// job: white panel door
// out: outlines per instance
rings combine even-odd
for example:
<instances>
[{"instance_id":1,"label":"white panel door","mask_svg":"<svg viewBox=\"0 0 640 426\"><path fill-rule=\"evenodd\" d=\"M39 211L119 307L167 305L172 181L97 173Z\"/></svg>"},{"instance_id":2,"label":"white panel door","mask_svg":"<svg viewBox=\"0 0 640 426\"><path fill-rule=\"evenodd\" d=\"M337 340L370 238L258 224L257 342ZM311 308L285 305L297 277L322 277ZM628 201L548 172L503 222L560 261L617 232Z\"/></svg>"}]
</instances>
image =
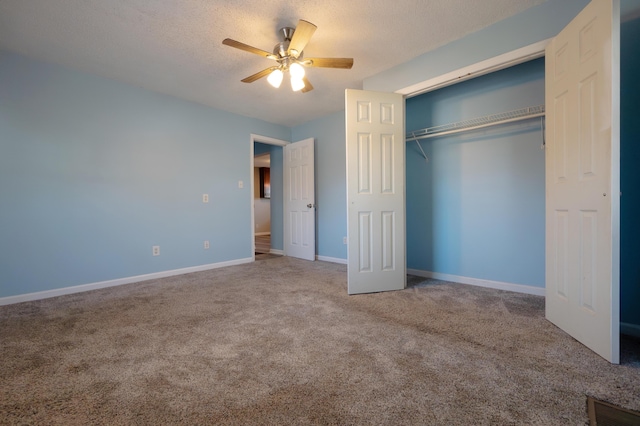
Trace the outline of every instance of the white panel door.
<instances>
[{"instance_id":1,"label":"white panel door","mask_svg":"<svg viewBox=\"0 0 640 426\"><path fill-rule=\"evenodd\" d=\"M548 46L546 52L546 100L547 122L546 167L546 318L612 363L619 363L619 65L619 6L617 0L593 0Z\"/></svg>"},{"instance_id":2,"label":"white panel door","mask_svg":"<svg viewBox=\"0 0 640 426\"><path fill-rule=\"evenodd\" d=\"M285 255L309 260L315 260L315 196L314 173L314 138L301 141L284 146L284 191L285 195L284 206L285 210L284 227L284 249Z\"/></svg>"},{"instance_id":3,"label":"white panel door","mask_svg":"<svg viewBox=\"0 0 640 426\"><path fill-rule=\"evenodd\" d=\"M346 90L347 203L348 207L348 294L354 294L404 289L406 284L405 235L405 181L404 98L401 94L351 90Z\"/></svg>"}]
</instances>

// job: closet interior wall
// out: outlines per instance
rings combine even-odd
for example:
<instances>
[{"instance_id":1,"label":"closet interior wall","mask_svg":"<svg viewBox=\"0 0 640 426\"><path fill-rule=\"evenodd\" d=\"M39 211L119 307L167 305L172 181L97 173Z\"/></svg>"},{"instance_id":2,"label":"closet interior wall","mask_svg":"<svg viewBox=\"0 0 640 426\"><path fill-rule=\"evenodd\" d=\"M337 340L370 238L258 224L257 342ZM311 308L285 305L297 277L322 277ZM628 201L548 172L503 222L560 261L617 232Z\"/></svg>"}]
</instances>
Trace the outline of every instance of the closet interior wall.
<instances>
[{"instance_id":1,"label":"closet interior wall","mask_svg":"<svg viewBox=\"0 0 640 426\"><path fill-rule=\"evenodd\" d=\"M620 202L620 227L621 231L620 240L620 271L621 333L640 336L640 310L636 307L640 305L640 246L640 221L638 221L638 212L640 208L640 173L638 169L640 162L640 122L637 118L640 108L638 101L640 97L640 81L637 76L640 75L640 18L623 20L621 26L621 52L620 56L621 82L621 139L620 180L622 196Z\"/></svg>"},{"instance_id":2,"label":"closet interior wall","mask_svg":"<svg viewBox=\"0 0 640 426\"><path fill-rule=\"evenodd\" d=\"M421 145L429 161L425 159L416 142L407 142L406 174L407 182L407 269L412 270L535 287L544 288L544 223L545 219L544 152L541 148L543 140L538 118L422 140ZM406 131L410 131L544 104L544 59L541 58L484 76L408 99L406 103Z\"/></svg>"}]
</instances>

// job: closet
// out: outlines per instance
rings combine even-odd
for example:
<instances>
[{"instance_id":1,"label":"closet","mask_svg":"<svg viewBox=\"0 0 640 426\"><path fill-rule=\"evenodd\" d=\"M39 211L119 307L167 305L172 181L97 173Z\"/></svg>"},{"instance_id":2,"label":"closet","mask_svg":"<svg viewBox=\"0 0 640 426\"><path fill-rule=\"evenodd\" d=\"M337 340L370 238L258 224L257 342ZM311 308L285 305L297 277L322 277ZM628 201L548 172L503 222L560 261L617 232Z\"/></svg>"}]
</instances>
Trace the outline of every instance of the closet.
<instances>
[{"instance_id":1,"label":"closet","mask_svg":"<svg viewBox=\"0 0 640 426\"><path fill-rule=\"evenodd\" d=\"M507 69L411 98L406 100L407 266L409 273L450 277L454 281L484 280L496 283L510 283L536 294L544 294L545 272L545 204L544 119L539 117L539 107L544 108L544 57ZM640 72L640 18L623 17L621 25L621 142L620 176L621 182L620 253L621 333L640 337L640 312L636 308L640 300L640 250L636 243L640 238L640 224L636 218L640 203L640 124L633 116L639 108L640 83L636 77ZM511 121L509 115L515 111L520 117Z\"/></svg>"},{"instance_id":2,"label":"closet","mask_svg":"<svg viewBox=\"0 0 640 426\"><path fill-rule=\"evenodd\" d=\"M543 294L544 287L545 177L542 124L544 104L544 59L542 58L408 99L406 103L407 155L406 168L407 236L407 267L410 272L424 271L443 274L452 278L467 278L520 285Z\"/></svg>"}]
</instances>

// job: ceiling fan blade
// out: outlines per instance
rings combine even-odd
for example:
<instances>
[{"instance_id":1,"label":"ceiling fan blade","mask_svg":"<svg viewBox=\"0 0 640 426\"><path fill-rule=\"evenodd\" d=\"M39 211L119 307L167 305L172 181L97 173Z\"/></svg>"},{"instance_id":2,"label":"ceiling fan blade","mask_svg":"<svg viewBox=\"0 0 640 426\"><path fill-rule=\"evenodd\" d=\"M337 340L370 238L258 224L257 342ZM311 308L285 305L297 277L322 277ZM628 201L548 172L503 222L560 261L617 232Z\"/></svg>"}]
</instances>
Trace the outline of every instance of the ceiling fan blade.
<instances>
[{"instance_id":1,"label":"ceiling fan blade","mask_svg":"<svg viewBox=\"0 0 640 426\"><path fill-rule=\"evenodd\" d=\"M296 58L300 55L316 30L317 27L313 24L304 20L300 20L295 30L289 46L288 52Z\"/></svg>"},{"instance_id":2,"label":"ceiling fan blade","mask_svg":"<svg viewBox=\"0 0 640 426\"><path fill-rule=\"evenodd\" d=\"M276 59L275 55L266 51L251 46L237 41L229 38L225 38L222 43L225 45L259 55L269 59Z\"/></svg>"},{"instance_id":3,"label":"ceiling fan blade","mask_svg":"<svg viewBox=\"0 0 640 426\"><path fill-rule=\"evenodd\" d=\"M251 83L257 80L270 74L270 73L278 68L279 67L275 66L263 70L250 76L243 79L241 81L245 83Z\"/></svg>"},{"instance_id":4,"label":"ceiling fan blade","mask_svg":"<svg viewBox=\"0 0 640 426\"><path fill-rule=\"evenodd\" d=\"M313 90L313 86L312 85L309 81L306 76L302 78L305 85L304 88L301 89L301 92L305 93L310 91Z\"/></svg>"},{"instance_id":5,"label":"ceiling fan blade","mask_svg":"<svg viewBox=\"0 0 640 426\"><path fill-rule=\"evenodd\" d=\"M323 67L332 68L351 69L353 65L353 58L305 58L302 62L304 66L313 67Z\"/></svg>"}]
</instances>

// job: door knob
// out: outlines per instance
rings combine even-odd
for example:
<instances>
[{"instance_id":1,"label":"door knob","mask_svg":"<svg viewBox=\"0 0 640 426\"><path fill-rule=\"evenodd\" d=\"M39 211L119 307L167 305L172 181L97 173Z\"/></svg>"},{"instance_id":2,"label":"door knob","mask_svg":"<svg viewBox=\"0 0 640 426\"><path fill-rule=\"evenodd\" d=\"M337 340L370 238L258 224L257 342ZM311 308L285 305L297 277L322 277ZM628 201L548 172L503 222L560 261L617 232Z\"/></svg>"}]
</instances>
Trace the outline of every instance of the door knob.
<instances>
[{"instance_id":1,"label":"door knob","mask_svg":"<svg viewBox=\"0 0 640 426\"><path fill-rule=\"evenodd\" d=\"M315 204L310 204L312 203L308 204L307 203L307 208L314 208L315 206Z\"/></svg>"}]
</instances>

